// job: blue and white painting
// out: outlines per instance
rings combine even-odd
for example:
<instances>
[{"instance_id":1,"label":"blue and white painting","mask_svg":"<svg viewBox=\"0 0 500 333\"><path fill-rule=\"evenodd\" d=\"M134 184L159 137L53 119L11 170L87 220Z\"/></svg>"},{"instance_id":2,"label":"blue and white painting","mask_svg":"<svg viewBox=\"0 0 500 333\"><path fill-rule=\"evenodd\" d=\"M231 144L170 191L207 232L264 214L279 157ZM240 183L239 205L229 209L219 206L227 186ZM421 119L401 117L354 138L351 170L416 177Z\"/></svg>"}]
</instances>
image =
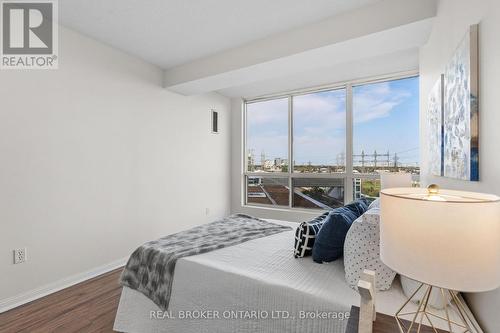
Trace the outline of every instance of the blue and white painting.
<instances>
[{"instance_id":1,"label":"blue and white painting","mask_svg":"<svg viewBox=\"0 0 500 333\"><path fill-rule=\"evenodd\" d=\"M430 134L428 144L429 157L430 165L429 165L431 174L437 176L443 176L444 163L443 162L443 145L444 141L443 137L444 135L443 120L444 102L443 98L444 90L444 76L440 75L439 80L436 82L431 91L428 98L428 125Z\"/></svg>"},{"instance_id":2,"label":"blue and white painting","mask_svg":"<svg viewBox=\"0 0 500 333\"><path fill-rule=\"evenodd\" d=\"M444 176L457 179L475 181L479 180L478 111L478 25L472 25L446 67L444 77L445 82L443 123L444 129L443 157L444 169Z\"/></svg>"}]
</instances>

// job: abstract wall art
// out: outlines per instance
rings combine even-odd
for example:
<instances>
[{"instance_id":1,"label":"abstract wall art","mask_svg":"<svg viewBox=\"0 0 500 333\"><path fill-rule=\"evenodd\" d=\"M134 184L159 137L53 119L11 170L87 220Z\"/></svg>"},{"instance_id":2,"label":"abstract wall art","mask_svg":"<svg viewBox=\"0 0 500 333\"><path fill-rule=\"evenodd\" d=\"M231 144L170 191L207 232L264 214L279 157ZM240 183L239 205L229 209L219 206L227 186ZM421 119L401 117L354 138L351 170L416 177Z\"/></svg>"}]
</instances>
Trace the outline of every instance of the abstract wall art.
<instances>
[{"instance_id":1,"label":"abstract wall art","mask_svg":"<svg viewBox=\"0 0 500 333\"><path fill-rule=\"evenodd\" d=\"M444 98L443 127L444 131L443 154L443 176L451 178L473 181L479 181L479 128L478 87L478 25L472 25L456 50L451 60L445 68L444 81Z\"/></svg>"},{"instance_id":2,"label":"abstract wall art","mask_svg":"<svg viewBox=\"0 0 500 333\"><path fill-rule=\"evenodd\" d=\"M429 160L430 164L429 166L431 174L437 176L443 176L444 172L443 154L444 132L443 123L444 101L443 95L444 93L444 75L440 75L440 77L433 87L428 98L428 118L429 138L428 142Z\"/></svg>"}]
</instances>

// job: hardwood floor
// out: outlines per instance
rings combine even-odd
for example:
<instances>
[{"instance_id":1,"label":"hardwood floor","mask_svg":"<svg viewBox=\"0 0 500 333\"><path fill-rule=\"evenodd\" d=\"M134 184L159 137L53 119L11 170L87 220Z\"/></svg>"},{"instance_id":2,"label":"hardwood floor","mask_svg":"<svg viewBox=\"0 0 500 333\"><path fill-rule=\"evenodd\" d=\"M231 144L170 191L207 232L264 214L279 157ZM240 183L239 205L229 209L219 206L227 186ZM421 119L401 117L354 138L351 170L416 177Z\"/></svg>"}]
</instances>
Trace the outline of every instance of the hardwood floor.
<instances>
[{"instance_id":1,"label":"hardwood floor","mask_svg":"<svg viewBox=\"0 0 500 333\"><path fill-rule=\"evenodd\" d=\"M0 315L0 333L8 333L21 332L26 333L38 333L59 332L63 333L80 332L113 332L112 329L121 291L118 281L122 268L121 268L81 283L8 311Z\"/></svg>"}]
</instances>

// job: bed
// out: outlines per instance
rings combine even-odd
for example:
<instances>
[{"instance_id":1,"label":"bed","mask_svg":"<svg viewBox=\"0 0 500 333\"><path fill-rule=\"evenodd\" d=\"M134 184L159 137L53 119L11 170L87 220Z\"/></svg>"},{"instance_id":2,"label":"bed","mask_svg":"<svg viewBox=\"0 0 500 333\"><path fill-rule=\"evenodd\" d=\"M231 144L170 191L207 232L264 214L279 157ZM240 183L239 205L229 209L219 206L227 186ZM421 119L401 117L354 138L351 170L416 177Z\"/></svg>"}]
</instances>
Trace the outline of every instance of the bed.
<instances>
[{"instance_id":1,"label":"bed","mask_svg":"<svg viewBox=\"0 0 500 333\"><path fill-rule=\"evenodd\" d=\"M169 307L168 311L163 311L143 294L127 287L123 289L114 325L115 331L135 333L160 332L221 332L326 332L343 333L347 324L348 313L352 305L359 305L359 294L345 283L343 262L338 260L328 264L317 264L309 257L297 259L293 258L293 246L295 223L275 220L267 220L275 223L293 226L292 230L253 240L233 246L206 253L180 259L176 266ZM394 314L405 299L397 278L391 289L377 294L376 308L379 313Z\"/></svg>"}]
</instances>

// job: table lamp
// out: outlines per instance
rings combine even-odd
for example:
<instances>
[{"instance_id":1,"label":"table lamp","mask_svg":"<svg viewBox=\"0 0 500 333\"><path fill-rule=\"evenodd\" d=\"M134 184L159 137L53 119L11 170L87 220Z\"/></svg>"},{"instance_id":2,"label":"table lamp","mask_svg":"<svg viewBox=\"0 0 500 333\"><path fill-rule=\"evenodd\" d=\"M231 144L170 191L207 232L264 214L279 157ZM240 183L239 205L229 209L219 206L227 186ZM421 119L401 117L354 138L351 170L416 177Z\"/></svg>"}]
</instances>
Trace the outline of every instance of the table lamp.
<instances>
[{"instance_id":1,"label":"table lamp","mask_svg":"<svg viewBox=\"0 0 500 333\"><path fill-rule=\"evenodd\" d=\"M462 191L442 190L436 185L432 185L427 188L389 188L381 191L380 252L382 261L393 270L403 275L420 282L420 286L395 314L401 332L410 332L417 322L419 328L425 320L434 328L432 320L446 320L450 333L455 328L463 332L479 332L480 330L469 316L462 302L455 292L480 292L492 290L500 287L500 198L494 195ZM428 309L429 298L433 288L437 288L441 294L446 316L439 316ZM424 296L416 311L403 312L411 300L423 287L425 291ZM459 315L460 321L450 320L450 309L448 293ZM404 324L403 317L410 315L412 320L408 327Z\"/></svg>"}]
</instances>

